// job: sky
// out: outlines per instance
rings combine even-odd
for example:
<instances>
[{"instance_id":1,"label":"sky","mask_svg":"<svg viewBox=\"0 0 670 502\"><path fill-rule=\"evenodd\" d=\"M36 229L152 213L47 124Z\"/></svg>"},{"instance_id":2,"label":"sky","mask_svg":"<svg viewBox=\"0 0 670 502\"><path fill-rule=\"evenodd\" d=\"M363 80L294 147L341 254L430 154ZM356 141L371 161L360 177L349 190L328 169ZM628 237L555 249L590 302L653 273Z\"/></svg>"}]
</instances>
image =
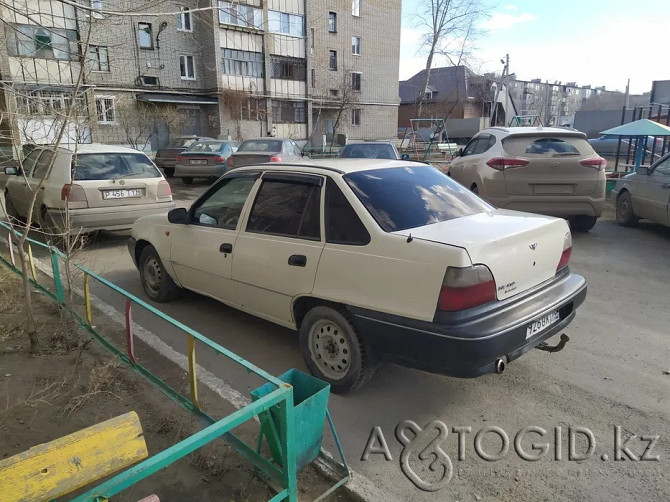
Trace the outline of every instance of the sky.
<instances>
[{"instance_id":1,"label":"sky","mask_svg":"<svg viewBox=\"0 0 670 502\"><path fill-rule=\"evenodd\" d=\"M495 4L492 0L481 0L490 6L490 16L479 25L485 32L475 43L475 62L473 70L480 72L489 71L502 72L503 66L499 60L509 53L510 63L509 71L522 80L539 78L543 81L575 82L579 85L606 86L607 90L624 90L629 77L631 94L639 94L650 91L652 80L670 80L670 0L501 0ZM419 34L413 19L418 7L426 4L427 0L402 0L402 27L399 78L404 80L425 68L426 54L420 51ZM447 66L446 61L438 59L432 67Z\"/></svg>"}]
</instances>

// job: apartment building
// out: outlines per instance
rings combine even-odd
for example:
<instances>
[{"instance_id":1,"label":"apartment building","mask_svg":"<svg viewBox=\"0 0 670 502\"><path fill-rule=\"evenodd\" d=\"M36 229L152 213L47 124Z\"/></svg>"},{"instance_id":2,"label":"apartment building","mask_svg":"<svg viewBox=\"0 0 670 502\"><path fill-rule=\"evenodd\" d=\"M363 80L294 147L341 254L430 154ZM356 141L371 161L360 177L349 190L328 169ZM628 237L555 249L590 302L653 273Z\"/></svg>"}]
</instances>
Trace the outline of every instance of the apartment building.
<instances>
[{"instance_id":1,"label":"apartment building","mask_svg":"<svg viewBox=\"0 0 670 502\"><path fill-rule=\"evenodd\" d=\"M174 3L121 0L90 0L77 7L54 0L9 0L0 10L4 26L0 48L0 67L7 114L21 119L12 129L40 129L20 138L25 142L53 142L55 127L72 98L78 103L76 116L69 119L67 136L72 140L118 143L153 150L167 143L168 138L184 134L239 138L272 135L322 142L323 134L330 140L335 130L352 138L380 138L393 136L398 104L396 77L399 63L400 1L368 0L178 0Z\"/></svg>"}]
</instances>

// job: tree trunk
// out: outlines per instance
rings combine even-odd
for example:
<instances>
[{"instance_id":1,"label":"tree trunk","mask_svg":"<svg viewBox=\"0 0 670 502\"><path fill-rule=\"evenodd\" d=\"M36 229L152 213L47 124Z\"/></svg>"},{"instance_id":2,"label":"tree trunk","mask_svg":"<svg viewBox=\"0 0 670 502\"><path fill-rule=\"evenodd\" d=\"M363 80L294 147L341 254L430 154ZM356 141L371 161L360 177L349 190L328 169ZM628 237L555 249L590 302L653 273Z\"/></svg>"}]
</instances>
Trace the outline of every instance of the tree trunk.
<instances>
[{"instance_id":1,"label":"tree trunk","mask_svg":"<svg viewBox=\"0 0 670 502\"><path fill-rule=\"evenodd\" d=\"M421 118L422 113L423 105L425 98L430 77L430 72L432 67L432 63L434 56L437 40L436 38L433 38L432 44L429 52L426 64L426 69L422 87L420 90L418 107L417 114L417 118Z\"/></svg>"},{"instance_id":2,"label":"tree trunk","mask_svg":"<svg viewBox=\"0 0 670 502\"><path fill-rule=\"evenodd\" d=\"M30 353L34 354L38 353L40 349L33 313L30 278L30 274L29 263L27 254L23 250L19 248L18 253L20 258L21 264L22 279L23 287L24 307L26 311L26 329L30 343Z\"/></svg>"}]
</instances>

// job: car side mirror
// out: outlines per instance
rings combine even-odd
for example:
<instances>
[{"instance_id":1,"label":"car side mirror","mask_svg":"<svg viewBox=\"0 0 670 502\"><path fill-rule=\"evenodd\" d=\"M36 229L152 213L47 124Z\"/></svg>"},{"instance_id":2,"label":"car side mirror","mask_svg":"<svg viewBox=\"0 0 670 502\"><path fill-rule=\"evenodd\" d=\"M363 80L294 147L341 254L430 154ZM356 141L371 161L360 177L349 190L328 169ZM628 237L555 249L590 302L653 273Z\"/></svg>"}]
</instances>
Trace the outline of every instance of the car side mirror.
<instances>
[{"instance_id":1,"label":"car side mirror","mask_svg":"<svg viewBox=\"0 0 670 502\"><path fill-rule=\"evenodd\" d=\"M174 208L168 212L168 222L175 224L186 224L187 220L187 210L184 208Z\"/></svg>"},{"instance_id":2,"label":"car side mirror","mask_svg":"<svg viewBox=\"0 0 670 502\"><path fill-rule=\"evenodd\" d=\"M649 168L647 167L637 167L636 170L636 174L643 175L648 175L649 173Z\"/></svg>"},{"instance_id":3,"label":"car side mirror","mask_svg":"<svg viewBox=\"0 0 670 502\"><path fill-rule=\"evenodd\" d=\"M5 167L4 170L5 175L18 175L20 172L19 168L15 167Z\"/></svg>"},{"instance_id":4,"label":"car side mirror","mask_svg":"<svg viewBox=\"0 0 670 502\"><path fill-rule=\"evenodd\" d=\"M401 155L401 160L406 161L410 160L410 158L409 154L406 153Z\"/></svg>"},{"instance_id":5,"label":"car side mirror","mask_svg":"<svg viewBox=\"0 0 670 502\"><path fill-rule=\"evenodd\" d=\"M459 148L458 151L457 151L455 156L461 157L462 155L463 157L463 149L461 148Z\"/></svg>"}]
</instances>

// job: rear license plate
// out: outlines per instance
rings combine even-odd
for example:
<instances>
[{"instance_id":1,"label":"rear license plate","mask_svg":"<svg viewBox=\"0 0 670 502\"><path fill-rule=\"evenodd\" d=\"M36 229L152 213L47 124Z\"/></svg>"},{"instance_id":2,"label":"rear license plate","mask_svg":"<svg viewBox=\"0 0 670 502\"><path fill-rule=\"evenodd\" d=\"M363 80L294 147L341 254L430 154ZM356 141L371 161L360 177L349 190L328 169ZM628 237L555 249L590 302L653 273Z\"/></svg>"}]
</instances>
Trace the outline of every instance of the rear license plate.
<instances>
[{"instance_id":1,"label":"rear license plate","mask_svg":"<svg viewBox=\"0 0 670 502\"><path fill-rule=\"evenodd\" d=\"M205 165L209 162L205 159L191 159L190 162L190 164L195 165Z\"/></svg>"},{"instance_id":2,"label":"rear license plate","mask_svg":"<svg viewBox=\"0 0 670 502\"><path fill-rule=\"evenodd\" d=\"M143 196L143 189L122 189L120 190L107 190L103 191L103 199L110 199L133 198L138 198Z\"/></svg>"},{"instance_id":3,"label":"rear license plate","mask_svg":"<svg viewBox=\"0 0 670 502\"><path fill-rule=\"evenodd\" d=\"M543 331L560 320L560 316L558 311L555 311L539 319L532 322L527 326L526 339L527 339Z\"/></svg>"}]
</instances>

